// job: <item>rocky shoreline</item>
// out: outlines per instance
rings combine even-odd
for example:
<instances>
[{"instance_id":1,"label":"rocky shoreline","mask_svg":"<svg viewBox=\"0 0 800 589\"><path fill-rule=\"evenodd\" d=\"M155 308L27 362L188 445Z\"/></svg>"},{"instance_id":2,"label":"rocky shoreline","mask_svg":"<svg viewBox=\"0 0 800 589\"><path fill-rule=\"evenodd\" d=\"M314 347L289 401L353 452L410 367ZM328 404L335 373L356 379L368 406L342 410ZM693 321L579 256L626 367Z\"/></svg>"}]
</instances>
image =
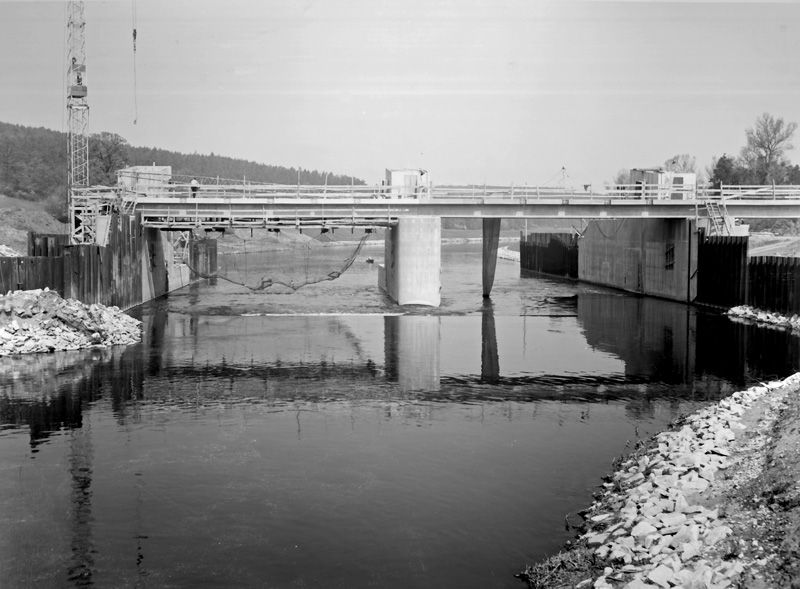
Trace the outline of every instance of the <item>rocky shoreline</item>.
<instances>
[{"instance_id":1,"label":"rocky shoreline","mask_svg":"<svg viewBox=\"0 0 800 589\"><path fill-rule=\"evenodd\" d=\"M87 305L71 299L63 299L55 291L37 289L26 291L12 291L0 297L0 357L12 355L100 347L138 342L141 338L140 322L124 313L117 308L96 304Z\"/></svg>"},{"instance_id":2,"label":"rocky shoreline","mask_svg":"<svg viewBox=\"0 0 800 589\"><path fill-rule=\"evenodd\" d=\"M582 532L574 544L542 563L528 568L517 576L535 588L648 588L722 589L730 587L765 588L800 587L800 402L800 373L781 381L765 384L737 393L674 424L674 428L640 444L606 480L593 505L585 511Z\"/></svg>"}]
</instances>

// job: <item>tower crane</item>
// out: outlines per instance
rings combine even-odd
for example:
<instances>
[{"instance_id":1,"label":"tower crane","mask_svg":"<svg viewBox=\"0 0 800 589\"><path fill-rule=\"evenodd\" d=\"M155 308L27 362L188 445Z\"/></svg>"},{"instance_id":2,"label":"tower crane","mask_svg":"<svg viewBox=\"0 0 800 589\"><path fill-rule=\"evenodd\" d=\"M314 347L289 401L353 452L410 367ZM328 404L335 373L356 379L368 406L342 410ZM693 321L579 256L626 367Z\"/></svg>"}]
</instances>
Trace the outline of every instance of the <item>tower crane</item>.
<instances>
[{"instance_id":1,"label":"tower crane","mask_svg":"<svg viewBox=\"0 0 800 589\"><path fill-rule=\"evenodd\" d=\"M89 110L87 95L85 56L85 34L84 1L69 0L68 5L68 83L67 90L69 171L68 176L68 201L71 242L77 244L94 242L93 227L86 217L90 212L82 197L89 185L89 166L88 131Z\"/></svg>"}]
</instances>

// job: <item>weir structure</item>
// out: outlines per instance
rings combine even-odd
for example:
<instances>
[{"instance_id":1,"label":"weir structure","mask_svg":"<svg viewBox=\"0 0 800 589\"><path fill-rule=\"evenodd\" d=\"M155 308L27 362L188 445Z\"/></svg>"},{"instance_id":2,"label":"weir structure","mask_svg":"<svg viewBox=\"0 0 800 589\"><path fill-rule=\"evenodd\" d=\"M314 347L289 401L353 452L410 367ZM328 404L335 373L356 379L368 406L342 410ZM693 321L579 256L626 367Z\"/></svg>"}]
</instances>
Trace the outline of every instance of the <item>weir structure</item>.
<instances>
[{"instance_id":1,"label":"weir structure","mask_svg":"<svg viewBox=\"0 0 800 589\"><path fill-rule=\"evenodd\" d=\"M658 276L650 273L657 296L690 301L693 268L692 235L701 228L709 235L746 233L747 228L735 225L734 218L800 218L800 186L721 186L715 190L685 189L673 194L662 186L642 184L617 186L600 191L524 186L444 186L406 181L399 185L313 186L276 185L215 178L198 178L199 186L194 189L190 178L172 175L167 168L144 166L120 170L118 185L113 188L95 187L79 193L86 211L118 206L123 212L136 213L145 227L187 235L194 229L217 230L232 228L300 229L385 228L385 257L379 271L379 286L398 304L440 305L441 218L481 218L483 223L483 297L491 296L502 219L595 219L600 233L610 224L633 220L624 230L630 237L623 246L588 251L580 264L591 273L580 278L625 289L632 272L642 274L642 268L664 267ZM174 241L179 256L181 239Z\"/></svg>"}]
</instances>

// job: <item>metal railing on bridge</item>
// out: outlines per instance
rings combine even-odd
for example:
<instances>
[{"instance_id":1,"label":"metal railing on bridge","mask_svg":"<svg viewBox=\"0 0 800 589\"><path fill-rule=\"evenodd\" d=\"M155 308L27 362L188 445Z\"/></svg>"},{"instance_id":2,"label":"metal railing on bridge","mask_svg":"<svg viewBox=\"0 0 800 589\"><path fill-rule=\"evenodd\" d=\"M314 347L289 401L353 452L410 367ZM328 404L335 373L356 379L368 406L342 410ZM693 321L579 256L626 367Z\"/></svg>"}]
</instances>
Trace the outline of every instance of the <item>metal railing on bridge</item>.
<instances>
[{"instance_id":1,"label":"metal railing on bridge","mask_svg":"<svg viewBox=\"0 0 800 589\"><path fill-rule=\"evenodd\" d=\"M203 176L179 175L126 169L118 171L118 186L123 188L123 196L126 200L154 197L188 198L192 197L236 199L240 198L357 199L453 199L500 198L523 199L560 198L596 198L633 200L640 199L700 200L713 199L800 199L800 186L760 185L722 185L714 187L685 184L607 184L598 189L587 183L579 187L565 186L495 185L487 184L450 185L427 183L412 185L327 185L288 185L226 178Z\"/></svg>"},{"instance_id":2,"label":"metal railing on bridge","mask_svg":"<svg viewBox=\"0 0 800 589\"><path fill-rule=\"evenodd\" d=\"M800 200L800 186L745 186L723 185L715 188L686 185L641 184L607 185L597 190L588 184L578 188L560 186L438 185L427 183L416 185L281 185L197 176L198 184L184 181L189 177L141 172L134 178L120 174L120 183L115 187L97 186L73 191L76 225L73 229L73 243L105 243L108 225L100 219L114 209L126 213L141 212L143 224L168 230L187 230L195 228L256 227L277 228L281 227L310 228L343 226L367 228L393 226L401 216L427 214L446 216L523 216L533 208L537 215L548 217L612 218L617 216L638 217L655 215L676 216L708 216L715 226L729 226L725 207L735 207L741 216L796 215Z\"/></svg>"}]
</instances>

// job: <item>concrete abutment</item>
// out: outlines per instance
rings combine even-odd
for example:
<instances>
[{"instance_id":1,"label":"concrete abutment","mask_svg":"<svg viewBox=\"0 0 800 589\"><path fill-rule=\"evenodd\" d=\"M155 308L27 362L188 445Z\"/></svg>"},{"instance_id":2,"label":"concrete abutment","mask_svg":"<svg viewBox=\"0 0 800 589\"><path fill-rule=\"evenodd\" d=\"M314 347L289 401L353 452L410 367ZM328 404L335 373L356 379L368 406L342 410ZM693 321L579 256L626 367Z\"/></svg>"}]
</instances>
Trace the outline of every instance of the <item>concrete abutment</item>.
<instances>
[{"instance_id":1,"label":"concrete abutment","mask_svg":"<svg viewBox=\"0 0 800 589\"><path fill-rule=\"evenodd\" d=\"M698 244L696 222L692 219L621 219L617 220L598 220L590 222L580 240L578 251L578 279L585 282L617 288L637 293L690 303L697 298Z\"/></svg>"}]
</instances>

